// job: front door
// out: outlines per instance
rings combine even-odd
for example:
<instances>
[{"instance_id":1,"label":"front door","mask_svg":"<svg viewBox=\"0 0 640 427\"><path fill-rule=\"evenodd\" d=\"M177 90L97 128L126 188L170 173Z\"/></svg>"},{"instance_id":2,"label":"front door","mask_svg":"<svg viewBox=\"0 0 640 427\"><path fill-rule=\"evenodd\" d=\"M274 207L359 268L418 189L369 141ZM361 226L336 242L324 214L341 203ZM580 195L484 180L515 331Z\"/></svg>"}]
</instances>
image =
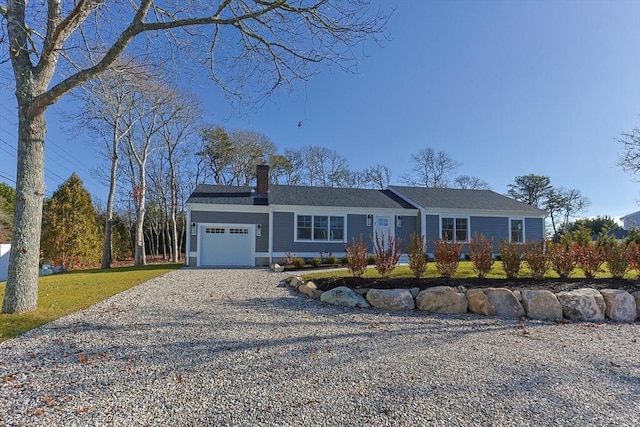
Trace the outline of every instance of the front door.
<instances>
[{"instance_id":1,"label":"front door","mask_svg":"<svg viewBox=\"0 0 640 427\"><path fill-rule=\"evenodd\" d=\"M376 235L383 242L385 247L386 247L390 235L393 240L395 236L394 231L393 216L374 216L374 228L373 241L375 245Z\"/></svg>"}]
</instances>

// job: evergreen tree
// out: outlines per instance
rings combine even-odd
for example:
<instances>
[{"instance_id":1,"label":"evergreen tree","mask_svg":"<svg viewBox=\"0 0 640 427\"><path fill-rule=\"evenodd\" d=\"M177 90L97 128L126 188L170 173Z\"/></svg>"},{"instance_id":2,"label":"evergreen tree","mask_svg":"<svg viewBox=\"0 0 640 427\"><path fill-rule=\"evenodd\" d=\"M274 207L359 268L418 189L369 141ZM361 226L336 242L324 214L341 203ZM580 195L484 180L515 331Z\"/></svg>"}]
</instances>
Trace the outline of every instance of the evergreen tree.
<instances>
[{"instance_id":1,"label":"evergreen tree","mask_svg":"<svg viewBox=\"0 0 640 427\"><path fill-rule=\"evenodd\" d=\"M83 186L81 179L75 173L59 187L50 199L46 201L43 213L41 247L42 255L45 260L50 260L54 263L69 268L93 264L99 262L101 254L101 236L97 212L92 203L90 194Z\"/></svg>"},{"instance_id":2,"label":"evergreen tree","mask_svg":"<svg viewBox=\"0 0 640 427\"><path fill-rule=\"evenodd\" d=\"M10 242L13 229L13 220L15 204L15 189L4 183L0 183L0 243Z\"/></svg>"}]
</instances>

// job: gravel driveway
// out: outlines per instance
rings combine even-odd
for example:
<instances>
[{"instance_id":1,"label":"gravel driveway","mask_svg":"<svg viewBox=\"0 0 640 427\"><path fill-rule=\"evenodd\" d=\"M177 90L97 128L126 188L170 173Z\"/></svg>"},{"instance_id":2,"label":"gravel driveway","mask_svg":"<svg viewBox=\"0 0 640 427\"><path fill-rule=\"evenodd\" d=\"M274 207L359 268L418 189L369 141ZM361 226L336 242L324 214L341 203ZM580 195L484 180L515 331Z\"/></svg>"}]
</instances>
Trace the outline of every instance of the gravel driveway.
<instances>
[{"instance_id":1,"label":"gravel driveway","mask_svg":"<svg viewBox=\"0 0 640 427\"><path fill-rule=\"evenodd\" d=\"M390 314L380 311L334 307L312 300L277 284L286 275L260 270L218 270L182 269L155 279L87 309L0 344L0 425L149 425L390 426L444 425L631 426L640 425L640 326L619 324L562 324L514 321L468 315L455 317L418 313Z\"/></svg>"}]
</instances>

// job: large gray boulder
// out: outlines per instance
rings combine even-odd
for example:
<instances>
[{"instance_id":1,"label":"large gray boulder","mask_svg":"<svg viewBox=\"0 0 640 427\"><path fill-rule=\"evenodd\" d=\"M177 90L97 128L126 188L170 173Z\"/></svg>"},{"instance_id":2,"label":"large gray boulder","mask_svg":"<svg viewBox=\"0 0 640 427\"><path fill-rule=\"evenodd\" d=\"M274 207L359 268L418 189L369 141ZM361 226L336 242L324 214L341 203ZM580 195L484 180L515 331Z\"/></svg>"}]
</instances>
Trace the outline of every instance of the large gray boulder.
<instances>
[{"instance_id":1,"label":"large gray boulder","mask_svg":"<svg viewBox=\"0 0 640 427\"><path fill-rule=\"evenodd\" d=\"M415 303L410 291L407 289L371 289L366 295L367 301L374 307L380 308L391 311L412 310L415 308Z\"/></svg>"},{"instance_id":2,"label":"large gray boulder","mask_svg":"<svg viewBox=\"0 0 640 427\"><path fill-rule=\"evenodd\" d=\"M435 313L448 314L462 314L467 312L468 305L466 297L464 293L457 292L452 287L446 286L436 286L438 287L429 288L421 291L416 298L416 304L419 310Z\"/></svg>"},{"instance_id":3,"label":"large gray boulder","mask_svg":"<svg viewBox=\"0 0 640 427\"><path fill-rule=\"evenodd\" d=\"M635 291L637 292L633 292L632 295L634 298L636 305L637 318L640 318L640 291Z\"/></svg>"},{"instance_id":4,"label":"large gray boulder","mask_svg":"<svg viewBox=\"0 0 640 427\"><path fill-rule=\"evenodd\" d=\"M606 305L602 296L597 290L589 288L576 289L578 290L560 292L556 295L562 307L564 316L569 319L579 321L595 322L604 320Z\"/></svg>"},{"instance_id":5,"label":"large gray boulder","mask_svg":"<svg viewBox=\"0 0 640 427\"><path fill-rule=\"evenodd\" d=\"M522 304L527 316L532 319L539 320L561 320L563 316L563 312L562 307L556 296L551 292L547 290L524 290L521 292Z\"/></svg>"},{"instance_id":6,"label":"large gray boulder","mask_svg":"<svg viewBox=\"0 0 640 427\"><path fill-rule=\"evenodd\" d=\"M504 288L488 288L483 290L489 301L495 308L496 312L496 316L514 318L519 318L525 315L524 309L515 295L511 290Z\"/></svg>"},{"instance_id":7,"label":"large gray boulder","mask_svg":"<svg viewBox=\"0 0 640 427\"><path fill-rule=\"evenodd\" d=\"M341 306L367 308L371 306L364 297L345 286L340 286L325 292L320 297L320 301Z\"/></svg>"},{"instance_id":8,"label":"large gray boulder","mask_svg":"<svg viewBox=\"0 0 640 427\"><path fill-rule=\"evenodd\" d=\"M485 294L482 289L470 289L466 291L466 296L468 303L468 309L473 313L481 315L490 316L496 316L496 309L494 305L489 300Z\"/></svg>"},{"instance_id":9,"label":"large gray boulder","mask_svg":"<svg viewBox=\"0 0 640 427\"><path fill-rule=\"evenodd\" d=\"M617 322L632 322L636 320L637 316L637 308L635 299L631 294L623 290L611 289L603 289L600 292L606 304L605 315L610 319Z\"/></svg>"}]
</instances>

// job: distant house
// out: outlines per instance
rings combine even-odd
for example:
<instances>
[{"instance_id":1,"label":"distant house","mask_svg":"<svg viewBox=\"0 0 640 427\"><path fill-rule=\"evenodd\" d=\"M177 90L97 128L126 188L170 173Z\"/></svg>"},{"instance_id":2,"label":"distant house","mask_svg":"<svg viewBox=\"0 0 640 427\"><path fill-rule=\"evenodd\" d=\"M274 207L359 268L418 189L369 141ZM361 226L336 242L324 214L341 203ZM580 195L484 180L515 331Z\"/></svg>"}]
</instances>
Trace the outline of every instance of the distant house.
<instances>
[{"instance_id":1,"label":"distant house","mask_svg":"<svg viewBox=\"0 0 640 427\"><path fill-rule=\"evenodd\" d=\"M629 229L640 227L640 211L637 211L620 218L623 223L623 229L626 230L631 230Z\"/></svg>"},{"instance_id":2,"label":"distant house","mask_svg":"<svg viewBox=\"0 0 640 427\"><path fill-rule=\"evenodd\" d=\"M519 243L543 239L545 211L488 190L437 189L417 187L392 186L385 190L280 185L268 185L268 166L258 166L256 187L223 186L200 184L187 200L187 218L190 228L187 238L188 255L187 264L191 266L247 266L266 265L290 254L301 257L318 257L320 252L343 256L346 244L354 238L363 237L372 252L371 236L377 234L392 235L406 243L413 232L426 237L429 252L433 252L433 240L444 238L466 243L474 233L484 234L496 244L504 239Z\"/></svg>"}]
</instances>

